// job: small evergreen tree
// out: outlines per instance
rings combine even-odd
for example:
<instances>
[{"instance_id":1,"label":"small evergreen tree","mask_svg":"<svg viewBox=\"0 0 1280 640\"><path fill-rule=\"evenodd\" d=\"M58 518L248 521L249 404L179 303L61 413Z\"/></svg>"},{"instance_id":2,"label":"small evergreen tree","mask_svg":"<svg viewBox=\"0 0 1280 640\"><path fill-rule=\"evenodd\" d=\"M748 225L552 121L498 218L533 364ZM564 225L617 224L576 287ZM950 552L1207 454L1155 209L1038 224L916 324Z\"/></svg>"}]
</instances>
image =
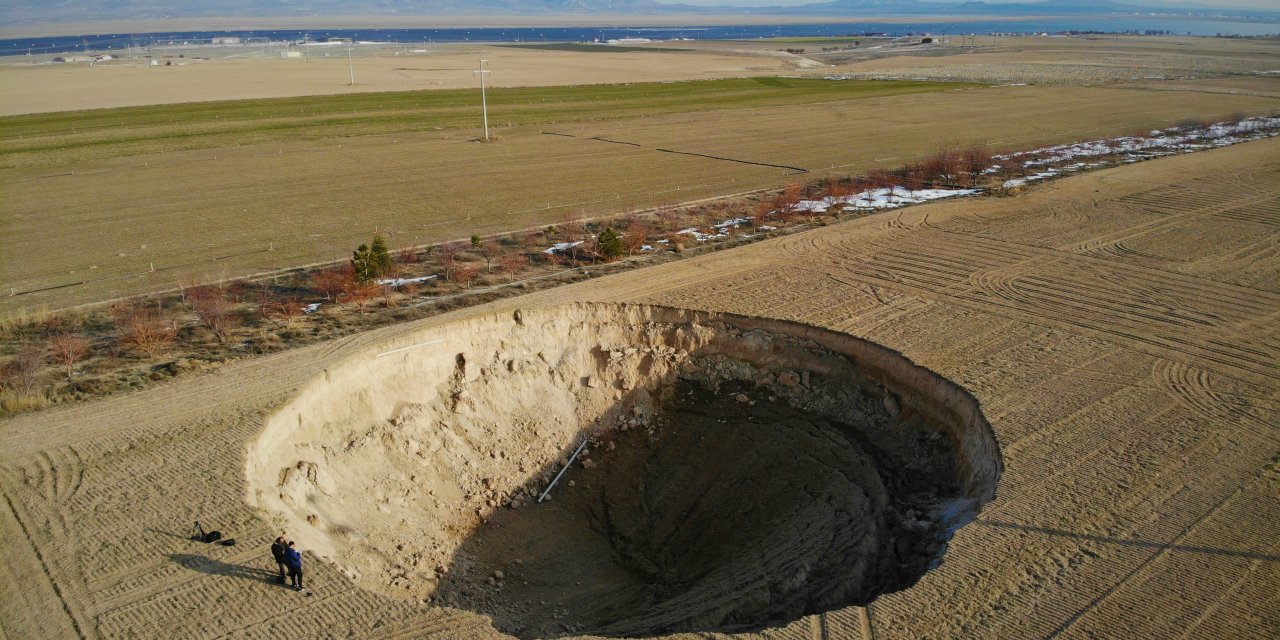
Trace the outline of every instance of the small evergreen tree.
<instances>
[{"instance_id":1,"label":"small evergreen tree","mask_svg":"<svg viewBox=\"0 0 1280 640\"><path fill-rule=\"evenodd\" d=\"M470 238L470 242L473 249L477 249L477 250L481 248L482 241L481 237L477 234L473 234Z\"/></svg>"},{"instance_id":2,"label":"small evergreen tree","mask_svg":"<svg viewBox=\"0 0 1280 640\"><path fill-rule=\"evenodd\" d=\"M371 246L361 244L353 253L351 262L356 280L361 283L367 283L390 272L393 266L393 260L387 248L383 239L380 235L375 235Z\"/></svg>"},{"instance_id":3,"label":"small evergreen tree","mask_svg":"<svg viewBox=\"0 0 1280 640\"><path fill-rule=\"evenodd\" d=\"M625 250L620 238L617 234L611 227L607 227L597 238L597 242L600 253L606 260L613 260L618 258L624 254Z\"/></svg>"},{"instance_id":4,"label":"small evergreen tree","mask_svg":"<svg viewBox=\"0 0 1280 640\"><path fill-rule=\"evenodd\" d=\"M351 261L356 281L360 283L368 283L374 278L371 254L369 247L362 243L353 253Z\"/></svg>"},{"instance_id":5,"label":"small evergreen tree","mask_svg":"<svg viewBox=\"0 0 1280 640\"><path fill-rule=\"evenodd\" d=\"M370 250L371 256L375 270L375 275L380 277L385 276L391 273L394 267L394 261L387 248L384 239L379 235L375 235Z\"/></svg>"}]
</instances>

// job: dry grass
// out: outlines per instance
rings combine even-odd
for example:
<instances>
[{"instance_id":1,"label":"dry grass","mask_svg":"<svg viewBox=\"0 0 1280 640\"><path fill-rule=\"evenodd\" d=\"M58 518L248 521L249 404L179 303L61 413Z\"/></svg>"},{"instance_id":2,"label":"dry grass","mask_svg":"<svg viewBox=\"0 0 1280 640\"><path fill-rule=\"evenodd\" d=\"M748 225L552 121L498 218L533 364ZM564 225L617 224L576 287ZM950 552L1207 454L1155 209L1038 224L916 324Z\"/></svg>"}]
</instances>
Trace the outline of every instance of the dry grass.
<instances>
[{"instance_id":1,"label":"dry grass","mask_svg":"<svg viewBox=\"0 0 1280 640\"><path fill-rule=\"evenodd\" d=\"M7 337L29 326L43 323L53 315L46 304L40 304L31 309L20 307L5 311L0 318L0 337Z\"/></svg>"},{"instance_id":2,"label":"dry grass","mask_svg":"<svg viewBox=\"0 0 1280 640\"><path fill-rule=\"evenodd\" d=\"M932 46L913 55L910 48L881 51L861 50L820 55L814 57L837 66L825 73L863 78L914 78L1001 83L1027 83L1081 85L1102 85L1133 82L1156 83L1194 79L1225 78L1275 69L1275 56L1280 53L1280 43L1272 39L1224 39L1193 37L1026 37L1008 38L979 36L969 45L963 45L958 37L949 43Z\"/></svg>"},{"instance_id":3,"label":"dry grass","mask_svg":"<svg viewBox=\"0 0 1280 640\"><path fill-rule=\"evenodd\" d=\"M489 60L491 87L522 87L706 79L794 72L795 66L787 59L734 53L619 52L615 53L586 53L513 49L507 46L431 45L431 54L419 54L364 56L361 48L354 60L355 86L350 85L345 52L331 51L329 58L321 57L325 51L311 51L308 59L233 59L213 60L171 59L175 66L151 68L135 61L91 68L86 63L30 66L23 64L0 64L0 85L7 89L0 97L0 115L219 100L231 98L266 98L463 88L476 89L479 83L471 72L481 57Z\"/></svg>"},{"instance_id":4,"label":"dry grass","mask_svg":"<svg viewBox=\"0 0 1280 640\"><path fill-rule=\"evenodd\" d=\"M1271 111L1276 103L1263 98L1103 89L1010 87L877 98L706 110L595 122L546 123L504 129L497 144L474 144L472 130L335 137L307 142L248 145L117 158L50 170L16 169L0 172L0 188L6 191L3 252L7 255L41 255L38 261L4 260L0 282L19 291L71 285L3 300L0 308L45 304L57 308L174 287L178 278L221 279L340 259L377 229L397 248L556 223L567 216L586 217L777 186L797 179L792 170L661 152L660 148L797 167L840 175L880 166L898 166L944 145L1013 148L1126 133L1196 117ZM592 136L629 142L636 146L592 140ZM544 129L577 137L544 135Z\"/></svg>"}]
</instances>

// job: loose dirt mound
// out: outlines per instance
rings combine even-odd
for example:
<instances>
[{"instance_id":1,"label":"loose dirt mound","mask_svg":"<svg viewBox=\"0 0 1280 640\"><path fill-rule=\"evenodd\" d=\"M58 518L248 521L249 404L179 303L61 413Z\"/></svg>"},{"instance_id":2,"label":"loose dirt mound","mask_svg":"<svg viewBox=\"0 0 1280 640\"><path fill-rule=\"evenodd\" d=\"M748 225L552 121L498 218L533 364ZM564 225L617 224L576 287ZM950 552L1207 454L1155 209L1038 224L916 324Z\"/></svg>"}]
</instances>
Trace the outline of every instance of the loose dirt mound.
<instances>
[{"instance_id":1,"label":"loose dirt mound","mask_svg":"<svg viewBox=\"0 0 1280 640\"><path fill-rule=\"evenodd\" d=\"M720 630L757 627L874 598L909 586L940 560L947 539L992 498L1002 466L989 426L966 391L888 350L850 336L779 321L639 306L575 305L462 322L348 361L315 381L270 420L249 455L250 500L280 520L294 536L368 589L485 613L502 630L525 638L579 632L619 636L677 630ZM587 444L546 503L535 499L585 439Z\"/></svg>"}]
</instances>

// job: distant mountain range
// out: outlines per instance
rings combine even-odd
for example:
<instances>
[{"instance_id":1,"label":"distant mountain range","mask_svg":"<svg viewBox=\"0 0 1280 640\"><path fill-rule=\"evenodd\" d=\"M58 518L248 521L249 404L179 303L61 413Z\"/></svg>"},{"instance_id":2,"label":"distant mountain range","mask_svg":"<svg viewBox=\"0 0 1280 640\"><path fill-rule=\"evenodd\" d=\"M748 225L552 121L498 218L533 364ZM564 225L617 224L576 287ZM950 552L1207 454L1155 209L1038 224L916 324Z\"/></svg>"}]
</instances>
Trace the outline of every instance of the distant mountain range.
<instances>
[{"instance_id":1,"label":"distant mountain range","mask_svg":"<svg viewBox=\"0 0 1280 640\"><path fill-rule=\"evenodd\" d=\"M797 6L763 7L697 6L659 3L653 0L217 0L206 2L164 2L156 0L8 0L0 4L0 25L86 21L105 21L219 17L424 16L513 16L599 15L602 19L612 15L721 15L748 14L845 17L852 19L882 15L994 16L1048 14L1058 15L1151 12L1246 17L1280 17L1280 12L1152 7L1101 0L1048 0L1007 4L982 2L944 3L921 0L834 0Z\"/></svg>"}]
</instances>

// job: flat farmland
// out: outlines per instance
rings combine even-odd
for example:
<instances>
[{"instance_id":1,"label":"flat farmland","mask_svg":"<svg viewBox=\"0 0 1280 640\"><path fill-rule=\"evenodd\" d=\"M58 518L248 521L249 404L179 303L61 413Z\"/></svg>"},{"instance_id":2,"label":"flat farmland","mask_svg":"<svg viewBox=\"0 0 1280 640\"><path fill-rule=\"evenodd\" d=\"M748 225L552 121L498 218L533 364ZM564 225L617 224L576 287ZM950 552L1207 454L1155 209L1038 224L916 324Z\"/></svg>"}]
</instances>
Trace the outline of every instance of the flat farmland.
<instances>
[{"instance_id":1,"label":"flat farmland","mask_svg":"<svg viewBox=\"0 0 1280 640\"><path fill-rule=\"evenodd\" d=\"M694 52L646 51L638 54L603 46L589 53L478 45L407 45L399 47L377 45L356 47L349 70L345 48L307 47L304 59L269 57L259 49L187 49L183 56L158 54L174 66L148 67L146 59L126 60L91 67L86 63L29 65L14 59L0 66L0 84L8 89L0 100L0 115L225 100L231 98L261 98L364 94L401 91L470 88L479 84L472 73L481 57L490 61L492 87L527 87L726 78L794 72L796 57L758 52ZM228 56L209 59L196 59L213 55Z\"/></svg>"},{"instance_id":2,"label":"flat farmland","mask_svg":"<svg viewBox=\"0 0 1280 640\"><path fill-rule=\"evenodd\" d=\"M404 345L440 350L449 361L475 344L453 322L563 304L649 303L797 321L874 340L966 387L979 401L1001 449L1005 469L994 501L953 537L942 563L909 589L774 628L727 637L778 640L877 638L1274 638L1280 631L1280 397L1280 329L1274 319L1280 306L1280 139L1272 139L1062 178L1012 198L959 200L891 211L731 250L597 279L229 365L219 371L92 403L60 406L0 422L0 594L5 633L16 636L300 637L330 635L480 639L502 637L482 615L361 589L336 564L309 558L310 599L274 586L266 546L279 529L276 515L247 505L246 457L275 410L341 365L394 366L398 359L378 357ZM236 535L238 546L197 545L185 537L196 517ZM577 551L573 539L553 538L549 543ZM447 344L419 342L444 331ZM351 537L351 529L317 534Z\"/></svg>"},{"instance_id":3,"label":"flat farmland","mask_svg":"<svg viewBox=\"0 0 1280 640\"><path fill-rule=\"evenodd\" d=\"M531 90L512 94L494 93L491 114L498 140L484 145L463 96L436 92L211 104L26 116L5 120L0 188L4 193L5 256L40 255L40 260L3 260L0 284L18 294L3 299L7 309L46 305L57 308L172 287L179 277L228 278L341 259L376 231L386 234L393 248L412 246L729 194L880 166L892 167L946 145L988 144L995 147L1023 147L1124 134L1187 120L1275 112L1276 100L1253 96L1070 87L988 87L779 79Z\"/></svg>"},{"instance_id":4,"label":"flat farmland","mask_svg":"<svg viewBox=\"0 0 1280 640\"><path fill-rule=\"evenodd\" d=\"M1192 37L1093 36L1060 37L1006 37L978 36L967 39L957 35L944 42L925 46L860 47L848 50L809 54L815 59L834 65L834 73L862 77L884 77L974 80L997 83L1038 83L1100 86L1138 82L1153 83L1225 78L1238 79L1271 72L1280 44L1275 38L1240 39Z\"/></svg>"}]
</instances>

